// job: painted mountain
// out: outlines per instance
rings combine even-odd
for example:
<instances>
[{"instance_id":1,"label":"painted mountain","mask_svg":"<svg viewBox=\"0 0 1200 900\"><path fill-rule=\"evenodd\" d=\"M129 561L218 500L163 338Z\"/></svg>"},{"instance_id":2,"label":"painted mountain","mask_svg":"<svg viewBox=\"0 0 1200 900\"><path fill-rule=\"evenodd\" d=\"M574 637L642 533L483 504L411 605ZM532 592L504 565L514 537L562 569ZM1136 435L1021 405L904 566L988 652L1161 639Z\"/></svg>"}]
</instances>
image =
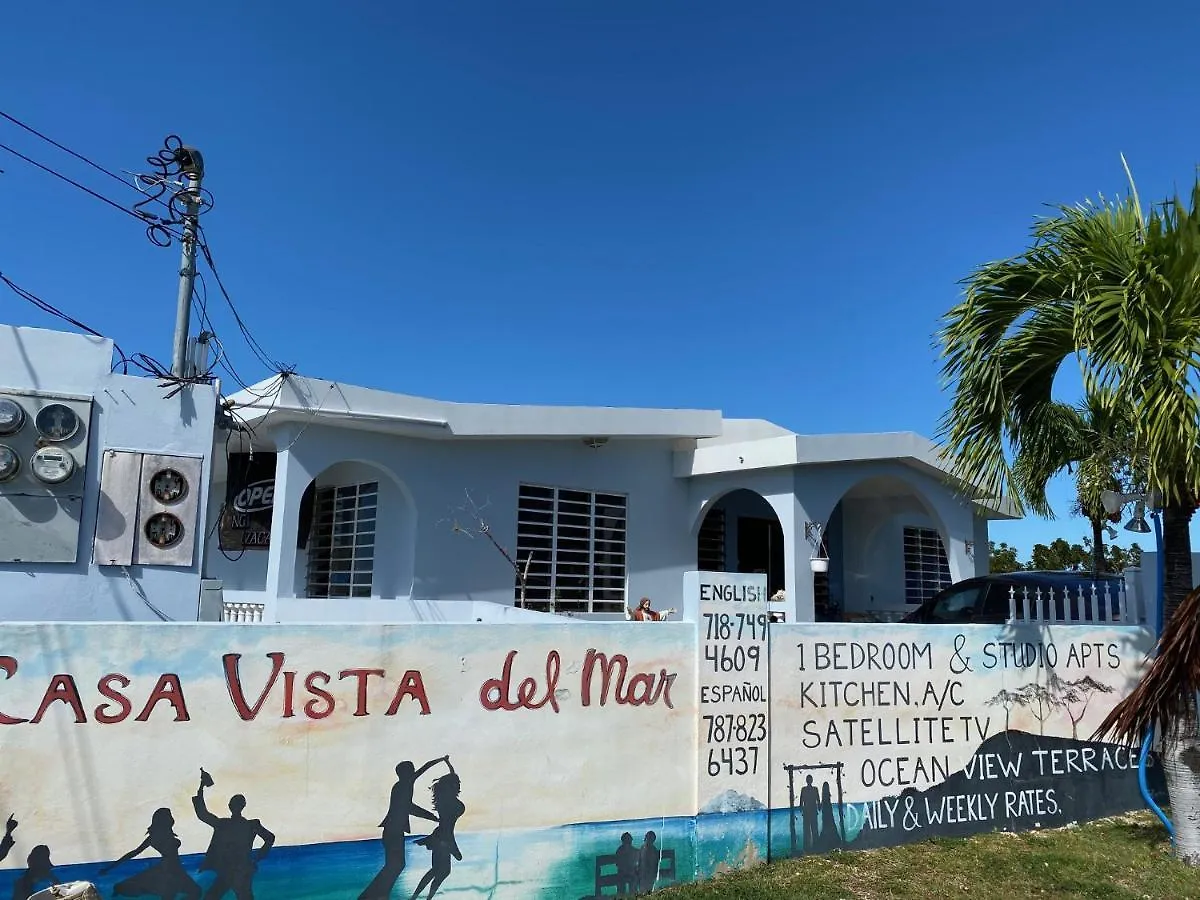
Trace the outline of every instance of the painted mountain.
<instances>
[{"instance_id":1,"label":"painted mountain","mask_svg":"<svg viewBox=\"0 0 1200 900\"><path fill-rule=\"evenodd\" d=\"M1053 827L1114 815L1143 806L1137 779L1138 748L1007 730L984 741L964 768L937 785L923 791L909 790L867 805L864 826L849 848L855 849L875 848L934 837L958 837L999 830L1024 830ZM1157 759L1152 753L1146 779L1157 802L1166 803L1165 782Z\"/></svg>"}]
</instances>

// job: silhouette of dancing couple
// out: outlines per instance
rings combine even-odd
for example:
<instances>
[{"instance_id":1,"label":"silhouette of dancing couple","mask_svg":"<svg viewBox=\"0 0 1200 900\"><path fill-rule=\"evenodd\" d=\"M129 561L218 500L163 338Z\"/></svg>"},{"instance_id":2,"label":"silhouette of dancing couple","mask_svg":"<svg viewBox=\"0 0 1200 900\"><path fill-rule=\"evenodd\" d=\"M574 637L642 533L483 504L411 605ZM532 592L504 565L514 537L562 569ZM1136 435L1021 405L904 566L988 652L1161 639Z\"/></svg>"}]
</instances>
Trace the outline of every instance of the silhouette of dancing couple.
<instances>
[{"instance_id":1,"label":"silhouette of dancing couple","mask_svg":"<svg viewBox=\"0 0 1200 900\"><path fill-rule=\"evenodd\" d=\"M387 813L381 822L384 863L378 874L359 896L359 900L387 900L406 866L406 839L412 828L411 817L416 816L438 824L429 835L415 842L431 851L431 867L421 879L411 898L416 900L428 886L428 900L432 899L451 871L451 858L461 861L462 855L454 835L455 825L465 812L465 805L460 801L461 782L448 757L444 756L416 768L411 761L402 761L395 768L397 779L392 788ZM433 783L431 790L433 813L415 804L413 797L417 779L440 762L446 764L448 772Z\"/></svg>"},{"instance_id":2,"label":"silhouette of dancing couple","mask_svg":"<svg viewBox=\"0 0 1200 900\"><path fill-rule=\"evenodd\" d=\"M212 777L201 768L200 784L192 802L197 819L213 829L213 834L199 871L215 871L216 877L203 894L204 900L218 900L231 891L237 900L253 900L252 881L259 863L274 845L275 836L256 819L248 819L243 815L247 799L239 793L228 801L229 818L221 818L208 811L204 790L215 785ZM201 900L201 888L185 870L180 859L180 841L174 831L175 822L170 808L160 808L154 812L144 841L100 872L106 874L149 849L155 850L161 857L160 861L114 885L114 895L121 897L153 896L166 900L176 900L181 896L189 900ZM256 852L255 839L262 841Z\"/></svg>"}]
</instances>

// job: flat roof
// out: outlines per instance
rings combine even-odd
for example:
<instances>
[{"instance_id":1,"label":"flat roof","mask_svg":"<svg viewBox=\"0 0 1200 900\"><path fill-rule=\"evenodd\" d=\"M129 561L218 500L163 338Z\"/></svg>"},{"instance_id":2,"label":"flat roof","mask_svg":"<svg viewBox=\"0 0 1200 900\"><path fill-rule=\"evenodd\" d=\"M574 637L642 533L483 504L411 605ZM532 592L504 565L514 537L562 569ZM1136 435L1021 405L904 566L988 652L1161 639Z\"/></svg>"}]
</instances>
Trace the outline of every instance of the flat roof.
<instances>
[{"instance_id":1,"label":"flat roof","mask_svg":"<svg viewBox=\"0 0 1200 900\"><path fill-rule=\"evenodd\" d=\"M674 475L681 478L769 468L895 460L970 493L970 487L956 477L934 442L914 432L801 435L763 419L726 419L716 410L510 405L440 401L291 374L267 380L229 397L239 416L251 425L318 422L336 427L436 440L461 439L654 439L675 441ZM977 497L973 500L986 517L1002 519L1021 518L1011 500Z\"/></svg>"},{"instance_id":2,"label":"flat roof","mask_svg":"<svg viewBox=\"0 0 1200 900\"><path fill-rule=\"evenodd\" d=\"M717 410L511 405L450 402L376 390L292 374L266 381L229 397L241 417L250 424L317 421L329 425L431 439L472 438L507 439L538 439L599 438L693 440L722 435L722 414Z\"/></svg>"}]
</instances>

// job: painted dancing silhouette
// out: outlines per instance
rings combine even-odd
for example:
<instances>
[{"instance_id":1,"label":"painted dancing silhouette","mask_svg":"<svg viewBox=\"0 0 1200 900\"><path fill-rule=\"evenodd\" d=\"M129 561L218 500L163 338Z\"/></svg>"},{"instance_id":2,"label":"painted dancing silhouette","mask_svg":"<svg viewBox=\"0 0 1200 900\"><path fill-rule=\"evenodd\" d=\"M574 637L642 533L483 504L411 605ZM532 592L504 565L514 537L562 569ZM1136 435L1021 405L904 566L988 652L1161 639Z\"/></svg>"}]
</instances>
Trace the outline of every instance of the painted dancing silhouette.
<instances>
[{"instance_id":1,"label":"painted dancing silhouette","mask_svg":"<svg viewBox=\"0 0 1200 900\"><path fill-rule=\"evenodd\" d=\"M437 780L432 787L432 803L438 823L431 835L416 841L431 851L431 868L422 878L411 900L418 898L425 887L429 886L428 900L432 900L437 890L450 873L452 865L450 857L462 861L462 855L454 837L454 829L457 822L465 812L465 807L459 797L461 786L460 779L449 760L444 757L450 772Z\"/></svg>"},{"instance_id":2,"label":"painted dancing silhouette","mask_svg":"<svg viewBox=\"0 0 1200 900\"><path fill-rule=\"evenodd\" d=\"M378 874L359 896L359 900L387 900L406 864L405 841L412 829L410 816L418 816L433 822L438 821L434 814L413 803L416 780L434 765L444 762L449 766L449 757L445 756L425 763L418 770L411 761L402 761L395 768L397 779L391 790L389 806L386 815L380 824L384 851L384 864Z\"/></svg>"},{"instance_id":3,"label":"painted dancing silhouette","mask_svg":"<svg viewBox=\"0 0 1200 900\"><path fill-rule=\"evenodd\" d=\"M199 820L213 828L213 835L200 869L215 871L217 876L204 894L205 900L218 900L231 890L238 900L253 900L252 881L258 862L267 855L276 837L256 819L247 819L242 815L247 801L243 795L234 795L229 802L230 818L222 819L208 811L204 798L204 788L214 786L213 778L201 768L201 780L197 793L192 799L194 809ZM253 848L256 836L263 842L256 855Z\"/></svg>"},{"instance_id":4,"label":"painted dancing silhouette","mask_svg":"<svg viewBox=\"0 0 1200 900\"><path fill-rule=\"evenodd\" d=\"M8 855L15 843L13 833L19 824L15 818L11 813L6 823L5 832L2 839L0 839L0 861L3 861Z\"/></svg>"},{"instance_id":5,"label":"painted dancing silhouette","mask_svg":"<svg viewBox=\"0 0 1200 900\"><path fill-rule=\"evenodd\" d=\"M159 861L115 885L112 892L117 896L128 897L154 896L166 900L174 900L181 895L190 900L201 900L201 888L183 868L179 853L181 843L174 831L175 823L170 808L160 808L154 812L144 840L135 848L113 863L101 869L101 874L106 874L149 849L154 849L162 857Z\"/></svg>"},{"instance_id":6,"label":"painted dancing silhouette","mask_svg":"<svg viewBox=\"0 0 1200 900\"><path fill-rule=\"evenodd\" d=\"M38 845L33 848L27 858L27 869L15 882L13 888L13 900L26 900L38 891L58 883L54 873L48 846L44 845Z\"/></svg>"}]
</instances>

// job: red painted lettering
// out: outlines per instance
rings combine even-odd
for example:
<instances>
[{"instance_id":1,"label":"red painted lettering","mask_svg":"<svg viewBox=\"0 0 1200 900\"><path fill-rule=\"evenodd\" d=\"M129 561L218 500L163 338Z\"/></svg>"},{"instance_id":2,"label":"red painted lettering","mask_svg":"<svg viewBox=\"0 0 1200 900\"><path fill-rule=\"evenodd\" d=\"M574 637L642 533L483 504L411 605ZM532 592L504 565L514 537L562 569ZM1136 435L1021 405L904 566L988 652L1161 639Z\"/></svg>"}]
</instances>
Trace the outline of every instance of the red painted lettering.
<instances>
[{"instance_id":1,"label":"red painted lettering","mask_svg":"<svg viewBox=\"0 0 1200 900\"><path fill-rule=\"evenodd\" d=\"M367 678L373 674L382 678L385 674L385 669L369 669L358 668L342 670L339 674L339 680L354 676L357 680L357 705L353 716L368 716Z\"/></svg>"},{"instance_id":2,"label":"red painted lettering","mask_svg":"<svg viewBox=\"0 0 1200 900\"><path fill-rule=\"evenodd\" d=\"M143 708L135 720L141 722L147 721L155 706L161 701L166 701L175 709L175 722L190 721L181 685L178 676L174 674L162 674L159 678Z\"/></svg>"},{"instance_id":3,"label":"red painted lettering","mask_svg":"<svg viewBox=\"0 0 1200 900\"><path fill-rule=\"evenodd\" d=\"M430 709L421 673L415 670L407 670L403 676L392 701L385 715L391 716L396 714L403 699L407 697L414 698L421 706L421 715L430 715Z\"/></svg>"},{"instance_id":4,"label":"red painted lettering","mask_svg":"<svg viewBox=\"0 0 1200 900\"><path fill-rule=\"evenodd\" d=\"M307 716L313 719L322 719L331 715L335 707L334 697L322 687L328 685L331 679L330 675L321 671L313 671L305 678L305 687L315 698L306 703L304 708ZM319 679L321 686L317 685Z\"/></svg>"},{"instance_id":5,"label":"red painted lettering","mask_svg":"<svg viewBox=\"0 0 1200 900\"><path fill-rule=\"evenodd\" d=\"M614 654L611 659L605 654L590 648L585 657L581 688L581 706L590 706L592 701L592 687L597 667L601 670L601 679L598 704L602 707L606 704L611 691L613 698L618 705L643 706L654 705L660 698L668 708L674 708L670 693L671 688L677 676L661 669L657 676L649 673L637 673L626 683L630 663L624 654Z\"/></svg>"},{"instance_id":6,"label":"red painted lettering","mask_svg":"<svg viewBox=\"0 0 1200 900\"><path fill-rule=\"evenodd\" d=\"M126 689L131 683L129 678L119 673L111 673L101 678L97 685L97 690L102 696L116 704L119 711L115 713L107 711L112 708L111 704L103 703L97 706L94 711L96 721L105 724L113 724L122 722L126 719L132 710L132 705L128 699L115 685Z\"/></svg>"},{"instance_id":7,"label":"red painted lettering","mask_svg":"<svg viewBox=\"0 0 1200 900\"><path fill-rule=\"evenodd\" d=\"M240 682L238 662L242 654L225 654L222 658L227 688L232 702L240 718L246 721L254 720L261 709L283 666L285 654L278 652L274 652L266 654L272 663L272 669L268 681L253 706L248 705Z\"/></svg>"},{"instance_id":8,"label":"red painted lettering","mask_svg":"<svg viewBox=\"0 0 1200 900\"><path fill-rule=\"evenodd\" d=\"M293 671L284 671L284 703L283 718L289 718L294 717L294 692L296 675L297 673Z\"/></svg>"},{"instance_id":9,"label":"red painted lettering","mask_svg":"<svg viewBox=\"0 0 1200 900\"><path fill-rule=\"evenodd\" d=\"M512 686L512 666L518 651L514 650L508 653L501 677L486 680L481 687L479 695L482 706L489 711L503 710L512 711L521 708L534 710L539 709L549 704L556 714L560 711L555 694L561 667L560 653L556 650L551 650L546 659L546 689L541 701L533 702L537 689L537 680L531 677L523 679L517 687L515 700L510 698Z\"/></svg>"},{"instance_id":10,"label":"red painted lettering","mask_svg":"<svg viewBox=\"0 0 1200 900\"><path fill-rule=\"evenodd\" d=\"M18 661L12 656L0 656L0 669L5 673L5 680L11 679L18 669ZM5 725L21 724L28 721L27 719L10 716L0 711L0 724Z\"/></svg>"},{"instance_id":11,"label":"red painted lettering","mask_svg":"<svg viewBox=\"0 0 1200 900\"><path fill-rule=\"evenodd\" d=\"M74 713L76 724L81 724L87 721L80 696L73 677L68 674L56 674L51 679L38 710L35 715L30 721L35 725L41 721L51 705L56 702L60 702L70 707Z\"/></svg>"}]
</instances>

